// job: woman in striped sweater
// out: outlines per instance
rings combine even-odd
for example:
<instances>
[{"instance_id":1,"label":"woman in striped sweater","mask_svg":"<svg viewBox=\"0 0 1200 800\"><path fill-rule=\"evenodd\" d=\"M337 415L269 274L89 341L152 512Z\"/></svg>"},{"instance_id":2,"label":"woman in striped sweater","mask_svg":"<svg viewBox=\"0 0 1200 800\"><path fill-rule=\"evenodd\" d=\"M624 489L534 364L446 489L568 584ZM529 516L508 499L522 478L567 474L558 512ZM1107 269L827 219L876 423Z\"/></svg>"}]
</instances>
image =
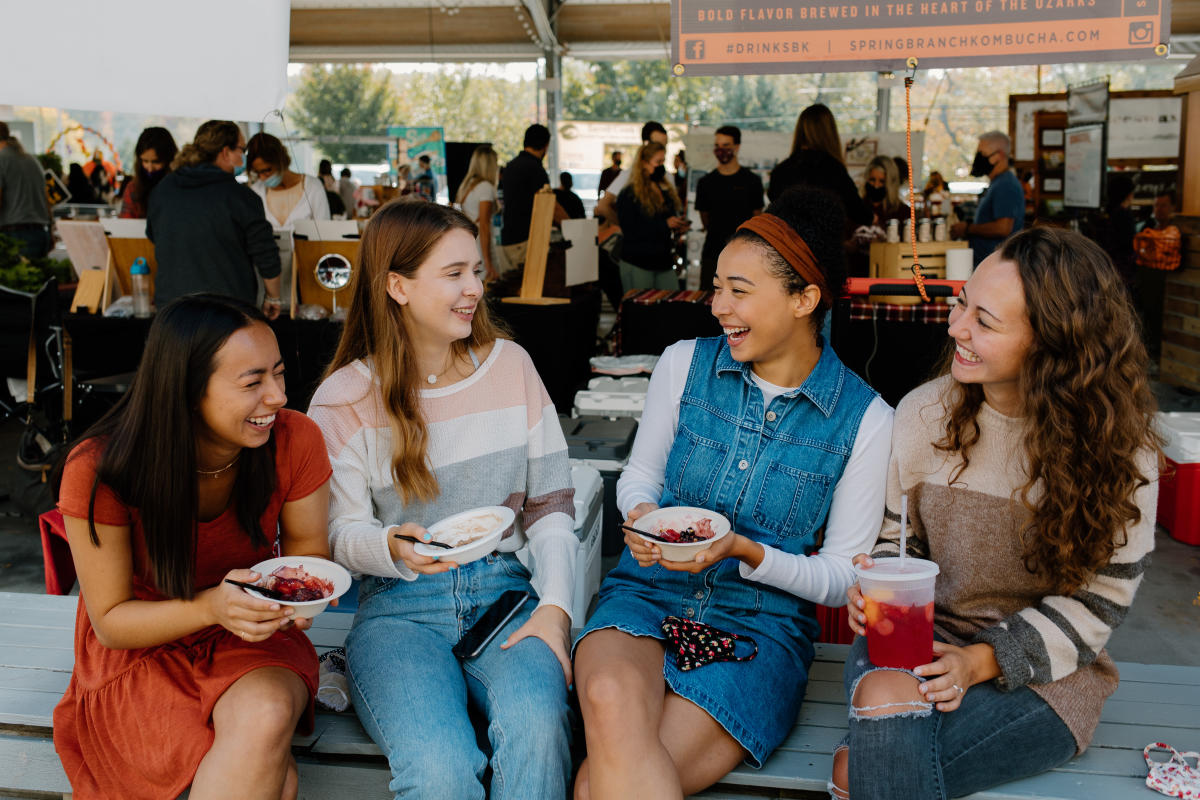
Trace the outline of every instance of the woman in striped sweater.
<instances>
[{"instance_id":1,"label":"woman in striped sweater","mask_svg":"<svg viewBox=\"0 0 1200 800\"><path fill-rule=\"evenodd\" d=\"M566 797L570 767L567 687L571 679L568 640L577 541L573 532L573 497L565 442L554 408L526 352L501 334L489 317L479 276L482 266L475 225L458 211L437 204L400 202L381 207L365 229L352 287L353 297L338 350L308 412L323 432L333 466L329 545L336 560L363 577L356 617L346 642L352 700L366 729L388 756L393 778L389 787L400 797L483 798L487 759L477 745L468 705L488 719L492 798ZM393 532L429 540L428 525L464 509L508 505L518 516L493 554L461 566L422 556ZM517 614L479 656L459 662L451 648L506 590L532 591L529 573L514 554L527 540L538 572L539 604Z\"/></svg>"},{"instance_id":2,"label":"woman in striped sweater","mask_svg":"<svg viewBox=\"0 0 1200 800\"><path fill-rule=\"evenodd\" d=\"M1039 227L1016 235L980 265L959 295L948 329L956 347L947 374L916 389L901 401L896 411L884 523L873 556L898 554L900 498L907 493L911 512L907 551L941 566L935 590L935 660L910 672L877 669L867 660L864 602L857 586L850 588L851 626L859 635L846 662L846 687L851 701L849 745L835 753L832 794L856 799L957 797L1055 767L1087 747L1119 675L1103 646L1128 611L1153 546L1160 441L1152 426L1154 403L1146 377L1147 360L1131 305L1110 259L1099 247L1079 234ZM855 563L872 563L861 553Z\"/></svg>"}]
</instances>

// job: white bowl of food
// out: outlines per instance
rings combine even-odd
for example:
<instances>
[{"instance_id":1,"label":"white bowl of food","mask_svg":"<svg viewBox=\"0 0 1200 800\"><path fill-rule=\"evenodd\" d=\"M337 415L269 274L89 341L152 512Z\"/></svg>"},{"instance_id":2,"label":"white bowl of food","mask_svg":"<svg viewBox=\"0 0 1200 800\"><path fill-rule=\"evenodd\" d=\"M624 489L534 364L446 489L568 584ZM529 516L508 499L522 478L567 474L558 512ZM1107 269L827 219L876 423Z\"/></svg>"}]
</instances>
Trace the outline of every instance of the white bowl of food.
<instances>
[{"instance_id":1,"label":"white bowl of food","mask_svg":"<svg viewBox=\"0 0 1200 800\"><path fill-rule=\"evenodd\" d=\"M697 554L730 533L731 525L728 519L719 513L701 507L667 507L657 509L646 514L634 521L631 526L640 531L645 531L673 541L664 541L648 536L641 537L646 543L659 547L663 561L684 562L693 560Z\"/></svg>"},{"instance_id":2,"label":"white bowl of food","mask_svg":"<svg viewBox=\"0 0 1200 800\"><path fill-rule=\"evenodd\" d=\"M452 546L448 549L425 543L414 544L414 550L417 554L462 565L479 559L494 551L499 544L505 531L513 524L515 517L513 510L505 506L485 506L458 513L437 522L427 528L432 540Z\"/></svg>"},{"instance_id":3,"label":"white bowl of food","mask_svg":"<svg viewBox=\"0 0 1200 800\"><path fill-rule=\"evenodd\" d=\"M262 576L255 584L281 592L297 599L291 600L275 599L249 589L244 590L251 595L294 608L294 618L311 618L325 610L329 603L349 590L352 582L349 572L340 565L330 560L311 556L286 556L261 561L250 568Z\"/></svg>"}]
</instances>

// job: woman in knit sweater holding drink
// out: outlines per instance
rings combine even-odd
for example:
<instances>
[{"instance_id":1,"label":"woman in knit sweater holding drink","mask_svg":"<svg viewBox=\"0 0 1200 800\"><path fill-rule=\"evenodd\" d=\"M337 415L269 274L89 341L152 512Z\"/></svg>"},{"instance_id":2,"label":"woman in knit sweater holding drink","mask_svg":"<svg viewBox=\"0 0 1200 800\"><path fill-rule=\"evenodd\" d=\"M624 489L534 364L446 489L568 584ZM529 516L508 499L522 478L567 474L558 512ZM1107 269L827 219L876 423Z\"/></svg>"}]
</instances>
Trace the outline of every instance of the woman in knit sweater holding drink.
<instances>
[{"instance_id":1,"label":"woman in knit sweater holding drink","mask_svg":"<svg viewBox=\"0 0 1200 800\"><path fill-rule=\"evenodd\" d=\"M874 557L899 554L901 499L908 497L907 553L937 562L934 660L910 670L879 669L869 661L865 639L866 607L859 585L849 589L851 627L859 634L846 663L846 685L851 707L848 745L835 752L832 792L836 798L953 798L1056 767L1087 747L1119 674L1103 646L1128 611L1153 545L1160 440L1152 427L1154 407L1134 314L1111 260L1099 247L1078 234L1039 227L1015 236L980 265L959 296L948 330L956 345L948 374L914 390L897 406L883 528ZM869 570L873 559L862 553L854 561ZM900 773L879 768L885 762L905 765Z\"/></svg>"}]
</instances>

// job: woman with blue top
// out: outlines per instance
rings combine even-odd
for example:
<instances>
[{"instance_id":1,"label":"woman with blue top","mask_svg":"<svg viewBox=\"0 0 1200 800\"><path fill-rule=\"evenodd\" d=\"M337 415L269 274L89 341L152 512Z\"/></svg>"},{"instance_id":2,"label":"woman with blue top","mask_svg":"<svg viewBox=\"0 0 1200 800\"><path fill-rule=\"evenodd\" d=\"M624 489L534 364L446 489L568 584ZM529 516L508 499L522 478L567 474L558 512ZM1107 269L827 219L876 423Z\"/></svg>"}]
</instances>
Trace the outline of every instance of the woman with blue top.
<instances>
[{"instance_id":1,"label":"woman with blue top","mask_svg":"<svg viewBox=\"0 0 1200 800\"><path fill-rule=\"evenodd\" d=\"M818 331L845 282L841 207L821 191L797 188L741 227L719 257L712 309L726 336L676 343L665 352L654 373L630 462L618 484L618 505L630 523L658 507L698 505L728 517L734 530L686 562L670 562L638 535L626 535L628 549L601 588L599 605L576 645L576 677L589 752L576 781L575 798L683 797L712 785L743 760L758 768L793 726L804 693L818 629L814 604L840 605L853 578L850 559L881 524L892 411L878 395L840 362ZM692 656L690 644L704 652L724 634L740 636L731 649ZM701 647L697 635L712 635Z\"/></svg>"}]
</instances>

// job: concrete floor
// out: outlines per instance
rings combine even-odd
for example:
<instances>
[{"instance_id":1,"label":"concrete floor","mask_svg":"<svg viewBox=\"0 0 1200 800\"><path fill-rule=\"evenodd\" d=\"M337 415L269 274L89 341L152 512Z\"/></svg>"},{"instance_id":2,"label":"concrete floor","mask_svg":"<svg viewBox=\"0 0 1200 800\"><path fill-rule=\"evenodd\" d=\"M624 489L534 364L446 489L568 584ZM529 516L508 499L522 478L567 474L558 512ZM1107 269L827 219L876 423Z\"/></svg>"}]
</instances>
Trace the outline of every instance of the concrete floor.
<instances>
[{"instance_id":1,"label":"concrete floor","mask_svg":"<svg viewBox=\"0 0 1200 800\"><path fill-rule=\"evenodd\" d=\"M1132 609L1124 624L1114 634L1108 647L1113 659L1120 661L1189 665L1200 665L1200 547L1187 545L1172 539L1160 526L1156 535L1156 552ZM48 507L49 494L32 474L19 469L13 457L21 428L16 421L0 422L0 569L0 591L44 592L42 556L35 514L36 509ZM1200 410L1200 396L1157 385L1160 403L1164 410ZM615 565L615 559L605 559L605 569Z\"/></svg>"}]
</instances>

